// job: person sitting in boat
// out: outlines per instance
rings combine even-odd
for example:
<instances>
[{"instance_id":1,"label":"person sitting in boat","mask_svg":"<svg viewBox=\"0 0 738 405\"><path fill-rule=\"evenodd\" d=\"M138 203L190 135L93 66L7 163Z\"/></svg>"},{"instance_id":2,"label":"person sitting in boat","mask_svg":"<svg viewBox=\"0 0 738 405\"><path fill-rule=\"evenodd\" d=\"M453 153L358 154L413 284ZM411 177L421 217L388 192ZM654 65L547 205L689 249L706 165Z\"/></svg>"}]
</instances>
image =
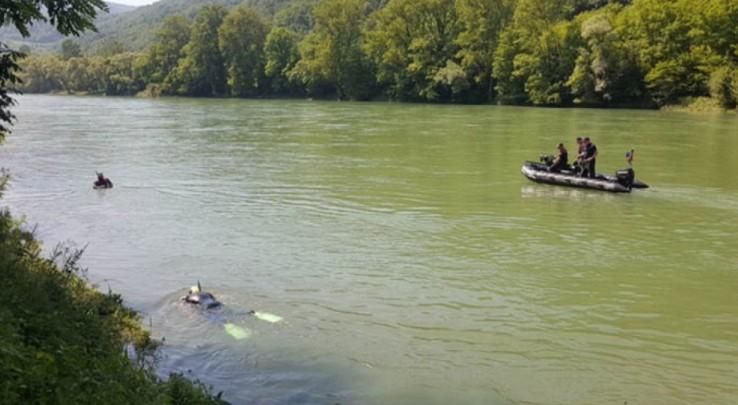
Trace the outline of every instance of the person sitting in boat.
<instances>
[{"instance_id":1,"label":"person sitting in boat","mask_svg":"<svg viewBox=\"0 0 738 405\"><path fill-rule=\"evenodd\" d=\"M584 170L581 176L585 177L594 178L595 176L596 157L598 156L598 153L596 145L592 143L589 137L585 137L583 141L585 147L582 159L582 162Z\"/></svg>"},{"instance_id":2,"label":"person sitting in boat","mask_svg":"<svg viewBox=\"0 0 738 405\"><path fill-rule=\"evenodd\" d=\"M113 188L113 184L111 180L107 178L100 172L101 173L97 173L97 179L94 183L94 187L97 188Z\"/></svg>"},{"instance_id":3,"label":"person sitting in boat","mask_svg":"<svg viewBox=\"0 0 738 405\"><path fill-rule=\"evenodd\" d=\"M556 173L560 172L560 171L568 168L568 152L563 143L559 143L557 147L558 151L557 155L550 165L549 170Z\"/></svg>"}]
</instances>

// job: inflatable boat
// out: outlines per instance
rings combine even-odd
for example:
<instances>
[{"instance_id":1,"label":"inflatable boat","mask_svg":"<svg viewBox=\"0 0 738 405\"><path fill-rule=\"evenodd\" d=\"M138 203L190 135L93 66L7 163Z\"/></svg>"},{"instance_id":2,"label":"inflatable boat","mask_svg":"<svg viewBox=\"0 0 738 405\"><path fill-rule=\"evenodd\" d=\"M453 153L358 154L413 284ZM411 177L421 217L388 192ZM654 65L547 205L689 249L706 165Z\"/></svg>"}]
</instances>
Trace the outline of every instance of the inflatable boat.
<instances>
[{"instance_id":1,"label":"inflatable boat","mask_svg":"<svg viewBox=\"0 0 738 405\"><path fill-rule=\"evenodd\" d=\"M604 175L598 175L594 178L587 178L578 176L573 170L563 170L559 172L550 172L548 164L528 161L523 165L521 171L523 175L534 182L574 187L605 191L617 193L629 193L633 188L641 189L648 188L648 185L635 179L635 174L632 168L618 170L614 176Z\"/></svg>"}]
</instances>

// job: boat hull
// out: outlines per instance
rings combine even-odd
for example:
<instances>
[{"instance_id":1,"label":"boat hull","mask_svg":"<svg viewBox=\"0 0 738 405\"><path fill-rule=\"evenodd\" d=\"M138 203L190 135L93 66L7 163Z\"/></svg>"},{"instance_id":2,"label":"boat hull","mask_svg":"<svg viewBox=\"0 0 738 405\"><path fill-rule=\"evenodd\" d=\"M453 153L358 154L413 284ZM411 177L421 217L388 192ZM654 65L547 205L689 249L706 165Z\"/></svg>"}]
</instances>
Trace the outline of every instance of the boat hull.
<instances>
[{"instance_id":1,"label":"boat hull","mask_svg":"<svg viewBox=\"0 0 738 405\"><path fill-rule=\"evenodd\" d=\"M632 187L627 187L613 180L610 180L606 177L592 179L564 173L554 173L547 170L544 165L531 162L527 162L522 166L521 171L523 175L534 182L580 188L596 190L617 193L629 193Z\"/></svg>"}]
</instances>

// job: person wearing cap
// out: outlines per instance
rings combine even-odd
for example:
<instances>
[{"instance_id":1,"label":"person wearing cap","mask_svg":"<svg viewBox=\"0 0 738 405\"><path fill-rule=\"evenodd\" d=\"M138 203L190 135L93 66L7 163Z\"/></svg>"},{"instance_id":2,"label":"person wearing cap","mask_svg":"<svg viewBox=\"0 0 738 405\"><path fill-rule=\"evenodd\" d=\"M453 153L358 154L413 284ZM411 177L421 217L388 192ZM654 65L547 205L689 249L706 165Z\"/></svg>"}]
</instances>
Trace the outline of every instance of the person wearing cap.
<instances>
[{"instance_id":1,"label":"person wearing cap","mask_svg":"<svg viewBox=\"0 0 738 405\"><path fill-rule=\"evenodd\" d=\"M558 151L558 154L554 160L549 168L550 172L559 172L564 169L568 168L568 152L563 143L559 143L557 147Z\"/></svg>"},{"instance_id":2,"label":"person wearing cap","mask_svg":"<svg viewBox=\"0 0 738 405\"><path fill-rule=\"evenodd\" d=\"M584 169L582 176L585 177L594 178L595 176L596 157L598 156L598 153L596 145L592 143L589 137L584 137L583 143L585 146L582 161Z\"/></svg>"}]
</instances>

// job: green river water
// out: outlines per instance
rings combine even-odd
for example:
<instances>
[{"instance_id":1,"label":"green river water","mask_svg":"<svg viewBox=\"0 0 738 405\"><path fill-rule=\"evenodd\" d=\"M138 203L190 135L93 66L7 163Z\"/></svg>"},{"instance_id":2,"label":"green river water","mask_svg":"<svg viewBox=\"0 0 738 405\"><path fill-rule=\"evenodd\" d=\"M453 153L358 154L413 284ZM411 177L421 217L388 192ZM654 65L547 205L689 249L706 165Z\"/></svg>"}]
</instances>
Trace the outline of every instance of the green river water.
<instances>
[{"instance_id":1,"label":"green river water","mask_svg":"<svg viewBox=\"0 0 738 405\"><path fill-rule=\"evenodd\" d=\"M212 385L233 403L486 404L732 404L738 402L738 118L733 114L698 115L650 111L451 106L362 103L22 96L15 110L20 122L0 150L0 166L10 168L14 178L2 202L33 225L49 249L67 239L88 247L83 261L93 282L124 294L130 306L142 311L155 336L167 338L158 369L163 374L178 370ZM534 184L520 174L520 164L565 142L571 149L576 135L592 136L600 151L598 170L610 172L625 165L624 152L635 147L637 176L653 187L623 195ZM178 301L198 280L226 304L223 310L205 314ZM91 190L95 170L105 171L117 187L106 191ZM224 322L232 322L252 333L246 340L235 340L223 331ZM246 314L251 309L277 314L285 319L273 325Z\"/></svg>"}]
</instances>

